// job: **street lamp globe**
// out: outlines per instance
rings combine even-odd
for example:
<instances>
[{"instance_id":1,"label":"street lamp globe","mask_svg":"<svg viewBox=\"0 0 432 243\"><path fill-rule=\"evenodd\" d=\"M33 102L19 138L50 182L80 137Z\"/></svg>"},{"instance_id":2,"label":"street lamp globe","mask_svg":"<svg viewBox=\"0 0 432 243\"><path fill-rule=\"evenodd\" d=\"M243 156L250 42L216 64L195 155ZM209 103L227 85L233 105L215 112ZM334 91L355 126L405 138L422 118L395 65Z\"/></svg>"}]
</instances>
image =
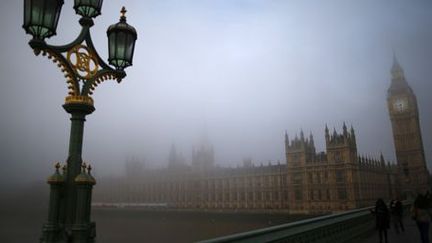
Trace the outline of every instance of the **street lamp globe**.
<instances>
[{"instance_id":1,"label":"street lamp globe","mask_svg":"<svg viewBox=\"0 0 432 243\"><path fill-rule=\"evenodd\" d=\"M107 31L108 39L109 52L109 56L108 60L111 65L115 66L117 70L122 70L127 67L132 65L133 54L134 52L135 42L137 38L137 33L134 27L128 24L127 23L125 14L127 10L123 7L121 11L122 14L119 22L110 26Z\"/></svg>"},{"instance_id":2,"label":"street lamp globe","mask_svg":"<svg viewBox=\"0 0 432 243\"><path fill-rule=\"evenodd\" d=\"M56 34L56 30L62 6L64 2L63 0L24 0L24 20L23 27L27 34L31 34L33 38L39 40L43 40L52 36Z\"/></svg>"},{"instance_id":3,"label":"street lamp globe","mask_svg":"<svg viewBox=\"0 0 432 243\"><path fill-rule=\"evenodd\" d=\"M101 14L101 9L103 1L104 0L75 0L74 3L74 8L77 14L78 14L84 17L88 17L91 18L96 17Z\"/></svg>"}]
</instances>

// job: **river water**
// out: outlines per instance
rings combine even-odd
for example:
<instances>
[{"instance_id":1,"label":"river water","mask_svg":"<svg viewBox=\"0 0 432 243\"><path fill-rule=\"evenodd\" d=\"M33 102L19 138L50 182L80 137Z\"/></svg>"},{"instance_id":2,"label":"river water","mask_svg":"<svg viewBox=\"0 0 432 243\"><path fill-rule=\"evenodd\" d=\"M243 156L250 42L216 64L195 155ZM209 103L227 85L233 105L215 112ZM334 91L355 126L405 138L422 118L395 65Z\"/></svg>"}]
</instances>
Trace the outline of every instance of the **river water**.
<instances>
[{"instance_id":1,"label":"river water","mask_svg":"<svg viewBox=\"0 0 432 243\"><path fill-rule=\"evenodd\" d=\"M97 224L97 243L149 242L153 243L176 242L174 243L192 242L226 235L291 222L305 218L305 216L296 216L279 213L261 212L191 211L161 210L153 210L134 208L92 208L92 218ZM17 196L0 198L0 243L24 243L37 242L41 234L41 227L47 216L47 192L27 192Z\"/></svg>"}]
</instances>

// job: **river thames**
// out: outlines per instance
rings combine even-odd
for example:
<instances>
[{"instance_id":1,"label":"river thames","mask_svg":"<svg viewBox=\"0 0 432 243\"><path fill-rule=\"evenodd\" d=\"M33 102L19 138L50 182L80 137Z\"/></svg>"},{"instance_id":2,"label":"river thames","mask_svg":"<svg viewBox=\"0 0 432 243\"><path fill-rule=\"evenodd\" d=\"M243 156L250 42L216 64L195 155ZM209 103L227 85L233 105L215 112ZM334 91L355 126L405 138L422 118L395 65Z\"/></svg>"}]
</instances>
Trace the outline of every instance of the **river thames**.
<instances>
[{"instance_id":1,"label":"river thames","mask_svg":"<svg viewBox=\"0 0 432 243\"><path fill-rule=\"evenodd\" d=\"M97 242L106 243L131 242L174 242L178 243L187 242L192 242L226 235L295 221L307 217L290 215L280 213L262 212L190 211L166 210L153 210L138 208L93 208L92 217L97 226ZM0 210L0 242L7 243L37 242L41 234L42 225L47 216L47 207L45 200L41 201L31 195L23 196L8 202L3 200Z\"/></svg>"}]
</instances>

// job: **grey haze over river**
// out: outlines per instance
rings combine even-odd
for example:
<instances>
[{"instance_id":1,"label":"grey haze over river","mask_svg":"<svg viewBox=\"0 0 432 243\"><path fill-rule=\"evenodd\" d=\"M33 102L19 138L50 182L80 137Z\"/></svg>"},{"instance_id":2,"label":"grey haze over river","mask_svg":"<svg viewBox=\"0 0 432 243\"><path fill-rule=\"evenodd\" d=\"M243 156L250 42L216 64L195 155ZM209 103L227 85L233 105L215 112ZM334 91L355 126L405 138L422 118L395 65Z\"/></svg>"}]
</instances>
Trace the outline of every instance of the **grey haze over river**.
<instances>
[{"instance_id":1,"label":"grey haze over river","mask_svg":"<svg viewBox=\"0 0 432 243\"><path fill-rule=\"evenodd\" d=\"M131 208L93 208L92 217L97 225L97 242L110 243L126 242L130 243L137 242L155 243L174 242L178 243L185 242L192 242L245 231L291 222L306 217L304 216L290 216L285 214L265 213L226 212L184 211L150 210ZM33 189L18 190L23 194L11 194L0 202L0 243L16 243L37 242L41 234L41 227L47 216L47 190Z\"/></svg>"}]
</instances>

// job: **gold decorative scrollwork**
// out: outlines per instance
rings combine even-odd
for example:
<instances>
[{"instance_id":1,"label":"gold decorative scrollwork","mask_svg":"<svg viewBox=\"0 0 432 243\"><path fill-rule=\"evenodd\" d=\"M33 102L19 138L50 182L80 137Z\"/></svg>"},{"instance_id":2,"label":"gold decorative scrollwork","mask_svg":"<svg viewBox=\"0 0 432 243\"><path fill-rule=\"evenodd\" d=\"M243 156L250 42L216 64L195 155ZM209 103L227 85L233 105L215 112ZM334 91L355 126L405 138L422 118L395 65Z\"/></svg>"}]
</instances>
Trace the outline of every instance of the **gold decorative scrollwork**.
<instances>
[{"instance_id":1,"label":"gold decorative scrollwork","mask_svg":"<svg viewBox=\"0 0 432 243\"><path fill-rule=\"evenodd\" d=\"M95 54L85 45L80 44L75 46L67 52L67 60L75 71L78 76L82 79L86 79L87 80L93 77L97 72L99 67L98 60Z\"/></svg>"},{"instance_id":2,"label":"gold decorative scrollwork","mask_svg":"<svg viewBox=\"0 0 432 243\"><path fill-rule=\"evenodd\" d=\"M65 97L65 103L68 104L79 103L84 104L93 105L93 99L91 97L87 96L82 96L70 95Z\"/></svg>"},{"instance_id":3,"label":"gold decorative scrollwork","mask_svg":"<svg viewBox=\"0 0 432 243\"><path fill-rule=\"evenodd\" d=\"M38 51L44 56L46 56L55 63L57 64L57 65L61 70L64 74L64 76L68 85L69 95L78 95L79 93L79 87L74 77L74 72L70 67L68 64L63 61L63 56L49 49L43 49Z\"/></svg>"}]
</instances>

